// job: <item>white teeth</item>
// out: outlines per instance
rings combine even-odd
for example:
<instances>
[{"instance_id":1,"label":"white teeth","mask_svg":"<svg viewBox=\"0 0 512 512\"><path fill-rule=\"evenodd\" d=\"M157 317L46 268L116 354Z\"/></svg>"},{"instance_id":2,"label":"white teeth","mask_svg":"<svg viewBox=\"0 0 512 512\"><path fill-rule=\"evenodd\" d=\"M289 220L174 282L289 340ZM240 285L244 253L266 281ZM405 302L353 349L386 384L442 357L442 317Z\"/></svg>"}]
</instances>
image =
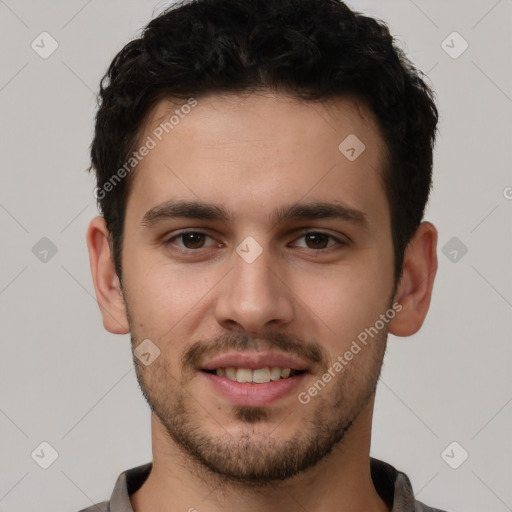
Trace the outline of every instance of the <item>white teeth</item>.
<instances>
[{"instance_id":1,"label":"white teeth","mask_svg":"<svg viewBox=\"0 0 512 512\"><path fill-rule=\"evenodd\" d=\"M277 367L272 367L270 370L270 376L272 381L279 380L281 377L281 368Z\"/></svg>"},{"instance_id":2,"label":"white teeth","mask_svg":"<svg viewBox=\"0 0 512 512\"><path fill-rule=\"evenodd\" d=\"M291 373L291 368L270 367L265 367L253 370L252 369L244 368L227 367L225 368L219 368L214 371L217 376L225 377L230 380L242 383L256 383L261 384L279 380L280 379L289 377Z\"/></svg>"},{"instance_id":3,"label":"white teeth","mask_svg":"<svg viewBox=\"0 0 512 512\"><path fill-rule=\"evenodd\" d=\"M236 372L236 381L241 383L250 382L254 379L252 379L252 374L253 374L252 370L243 368L238 368Z\"/></svg>"},{"instance_id":4,"label":"white teeth","mask_svg":"<svg viewBox=\"0 0 512 512\"><path fill-rule=\"evenodd\" d=\"M236 381L236 369L233 367L227 367L225 370L225 377L231 380Z\"/></svg>"},{"instance_id":5,"label":"white teeth","mask_svg":"<svg viewBox=\"0 0 512 512\"><path fill-rule=\"evenodd\" d=\"M270 382L270 372L269 368L265 367L265 368L258 369L253 371L252 381L256 383L265 383Z\"/></svg>"}]
</instances>

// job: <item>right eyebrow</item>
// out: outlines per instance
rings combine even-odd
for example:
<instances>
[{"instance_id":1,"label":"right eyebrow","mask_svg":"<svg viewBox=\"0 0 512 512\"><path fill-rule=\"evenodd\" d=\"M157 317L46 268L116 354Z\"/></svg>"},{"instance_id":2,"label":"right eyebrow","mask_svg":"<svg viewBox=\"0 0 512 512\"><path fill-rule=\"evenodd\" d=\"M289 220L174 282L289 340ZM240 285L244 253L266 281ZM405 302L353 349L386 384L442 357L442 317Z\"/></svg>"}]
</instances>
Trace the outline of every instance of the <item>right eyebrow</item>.
<instances>
[{"instance_id":1,"label":"right eyebrow","mask_svg":"<svg viewBox=\"0 0 512 512\"><path fill-rule=\"evenodd\" d=\"M224 207L210 203L191 201L167 201L157 205L146 212L140 224L150 227L161 221L178 217L196 219L217 220L229 222L232 218Z\"/></svg>"}]
</instances>

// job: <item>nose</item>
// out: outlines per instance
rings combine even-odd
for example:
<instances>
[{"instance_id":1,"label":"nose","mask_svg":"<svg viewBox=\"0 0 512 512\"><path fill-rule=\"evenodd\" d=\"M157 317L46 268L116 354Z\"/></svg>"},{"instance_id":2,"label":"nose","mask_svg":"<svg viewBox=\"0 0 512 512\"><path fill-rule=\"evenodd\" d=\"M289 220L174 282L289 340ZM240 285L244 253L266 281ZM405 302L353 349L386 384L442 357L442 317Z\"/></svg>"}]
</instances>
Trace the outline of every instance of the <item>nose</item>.
<instances>
[{"instance_id":1,"label":"nose","mask_svg":"<svg viewBox=\"0 0 512 512\"><path fill-rule=\"evenodd\" d=\"M290 279L284 271L284 266L273 260L268 250L264 250L256 260L249 263L234 252L233 257L234 266L222 282L219 288L219 293L215 306L215 315L218 323L226 329L243 331L252 335L260 334L271 328L277 328L289 324L294 316L294 307L293 294Z\"/></svg>"}]
</instances>

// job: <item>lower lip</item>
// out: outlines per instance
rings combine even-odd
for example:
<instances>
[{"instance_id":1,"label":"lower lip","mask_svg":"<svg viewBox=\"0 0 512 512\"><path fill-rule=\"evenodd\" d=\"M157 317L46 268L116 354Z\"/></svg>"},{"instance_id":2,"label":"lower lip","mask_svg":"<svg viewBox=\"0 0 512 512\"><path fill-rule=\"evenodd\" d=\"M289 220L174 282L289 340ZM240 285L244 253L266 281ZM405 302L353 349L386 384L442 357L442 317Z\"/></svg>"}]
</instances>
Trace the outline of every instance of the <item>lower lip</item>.
<instances>
[{"instance_id":1,"label":"lower lip","mask_svg":"<svg viewBox=\"0 0 512 512\"><path fill-rule=\"evenodd\" d=\"M241 383L213 374L202 371L200 373L206 378L211 386L230 401L234 406L257 407L267 406L296 391L306 375L306 372L301 374L271 382L259 384L249 383Z\"/></svg>"}]
</instances>

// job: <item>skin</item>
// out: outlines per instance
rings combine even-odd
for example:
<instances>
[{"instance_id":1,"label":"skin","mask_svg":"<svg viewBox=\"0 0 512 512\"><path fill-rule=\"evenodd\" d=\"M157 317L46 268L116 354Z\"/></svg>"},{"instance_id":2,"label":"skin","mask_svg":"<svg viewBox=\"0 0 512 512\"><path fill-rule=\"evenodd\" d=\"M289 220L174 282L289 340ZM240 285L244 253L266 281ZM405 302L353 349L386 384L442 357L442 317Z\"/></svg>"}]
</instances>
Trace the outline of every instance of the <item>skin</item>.
<instances>
[{"instance_id":1,"label":"skin","mask_svg":"<svg viewBox=\"0 0 512 512\"><path fill-rule=\"evenodd\" d=\"M122 255L123 287L114 270L104 218L92 219L87 235L93 279L105 329L116 334L131 333L133 347L148 338L161 352L149 367L134 359L141 388L152 408L153 471L143 486L130 498L135 512L190 510L278 511L298 506L309 511L384 511L389 509L376 492L370 476L369 454L375 386L383 359L388 331L398 336L410 336L419 330L428 311L437 264L437 230L428 221L421 224L406 251L403 276L395 288L393 277L393 250L389 209L382 180L386 149L372 113L351 96L322 103L309 103L270 93L244 95L216 95L198 99L198 105L144 158L135 171L127 204ZM318 359L304 357L309 369L298 390L265 407L237 408L215 390L200 371L183 359L196 346L202 363L230 346L252 353L265 349L305 356L301 348L317 349ZM296 393L309 389L364 330L397 302L402 310L306 405L299 403ZM228 221L169 217L150 225L141 222L145 214L156 206L170 200L201 201L223 206L233 217ZM318 201L345 205L365 213L366 225L338 218L270 220L274 210L292 205ZM152 111L141 133L141 142L177 107L162 100ZM356 134L367 148L355 161L349 161L337 148L349 134ZM235 250L248 235L259 243L263 252L251 263L245 262ZM186 227L209 236L188 242L180 237L168 241ZM316 457L303 460L312 439L317 443ZM303 233L325 233L331 237L307 238ZM286 469L287 478L276 477ZM273 467L273 477L264 474Z\"/></svg>"}]
</instances>

